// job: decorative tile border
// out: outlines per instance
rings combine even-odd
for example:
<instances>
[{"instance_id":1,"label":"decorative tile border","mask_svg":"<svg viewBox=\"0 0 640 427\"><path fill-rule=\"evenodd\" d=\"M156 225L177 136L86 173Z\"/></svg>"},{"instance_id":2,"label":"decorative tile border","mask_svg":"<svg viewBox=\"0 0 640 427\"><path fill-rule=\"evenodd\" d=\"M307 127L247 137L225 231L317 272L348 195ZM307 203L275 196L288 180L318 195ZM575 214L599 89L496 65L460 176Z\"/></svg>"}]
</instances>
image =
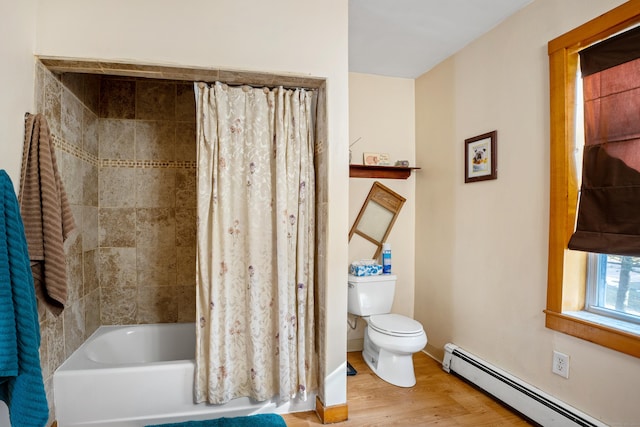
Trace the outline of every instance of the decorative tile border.
<instances>
[{"instance_id":1,"label":"decorative tile border","mask_svg":"<svg viewBox=\"0 0 640 427\"><path fill-rule=\"evenodd\" d=\"M197 161L174 161L152 160L125 160L103 159L99 161L101 167L114 167L137 168L146 169L153 168L164 169L181 168L196 169Z\"/></svg>"},{"instance_id":2,"label":"decorative tile border","mask_svg":"<svg viewBox=\"0 0 640 427\"><path fill-rule=\"evenodd\" d=\"M98 166L99 162L97 157L81 149L81 148L69 143L57 135L52 134L53 147L67 153L94 166Z\"/></svg>"},{"instance_id":3,"label":"decorative tile border","mask_svg":"<svg viewBox=\"0 0 640 427\"><path fill-rule=\"evenodd\" d=\"M105 167L125 168L148 169L156 168L157 169L194 169L198 166L196 161L176 161L154 160L146 160L100 159L76 146L67 142L57 135L52 135L53 144L55 148L60 150L73 156L94 166Z\"/></svg>"}]
</instances>

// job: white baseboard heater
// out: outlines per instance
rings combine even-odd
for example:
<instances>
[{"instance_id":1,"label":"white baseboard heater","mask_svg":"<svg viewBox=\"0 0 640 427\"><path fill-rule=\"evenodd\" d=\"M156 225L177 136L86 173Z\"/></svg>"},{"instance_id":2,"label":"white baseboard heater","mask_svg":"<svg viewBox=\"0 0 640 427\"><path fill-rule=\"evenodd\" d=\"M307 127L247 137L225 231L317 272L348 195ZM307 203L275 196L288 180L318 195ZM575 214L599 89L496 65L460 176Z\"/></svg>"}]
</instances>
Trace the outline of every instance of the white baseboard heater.
<instances>
[{"instance_id":1,"label":"white baseboard heater","mask_svg":"<svg viewBox=\"0 0 640 427\"><path fill-rule=\"evenodd\" d=\"M449 343L445 345L445 354L443 364L443 368L446 372L453 373L478 387L496 398L539 425L546 427L573 427L577 426L588 427L608 427L601 422L558 400L527 383L490 364L453 344Z\"/></svg>"}]
</instances>

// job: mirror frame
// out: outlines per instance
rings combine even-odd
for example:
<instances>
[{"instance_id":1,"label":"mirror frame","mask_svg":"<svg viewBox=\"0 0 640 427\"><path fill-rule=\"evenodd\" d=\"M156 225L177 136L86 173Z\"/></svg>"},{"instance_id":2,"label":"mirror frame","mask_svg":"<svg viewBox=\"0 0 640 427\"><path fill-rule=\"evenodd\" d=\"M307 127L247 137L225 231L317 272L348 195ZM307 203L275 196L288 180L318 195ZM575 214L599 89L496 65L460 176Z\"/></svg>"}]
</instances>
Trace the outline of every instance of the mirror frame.
<instances>
[{"instance_id":1,"label":"mirror frame","mask_svg":"<svg viewBox=\"0 0 640 427\"><path fill-rule=\"evenodd\" d=\"M377 181L375 181L370 190L357 217L349 233L349 242L353 235L357 234L377 246L373 259L377 259L382 249L382 245L386 240L406 199L397 193ZM381 239L379 240L372 236L371 230L362 229L361 224L361 220L366 213L370 203L375 203L390 212L392 215Z\"/></svg>"}]
</instances>

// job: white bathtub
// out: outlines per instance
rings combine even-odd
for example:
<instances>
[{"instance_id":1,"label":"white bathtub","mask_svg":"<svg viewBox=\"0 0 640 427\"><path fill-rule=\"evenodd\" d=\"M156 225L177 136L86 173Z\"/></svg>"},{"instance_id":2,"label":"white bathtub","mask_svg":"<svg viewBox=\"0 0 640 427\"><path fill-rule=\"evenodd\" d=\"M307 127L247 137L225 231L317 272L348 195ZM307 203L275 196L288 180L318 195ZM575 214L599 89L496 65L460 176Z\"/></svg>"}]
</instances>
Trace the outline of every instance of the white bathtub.
<instances>
[{"instance_id":1,"label":"white bathtub","mask_svg":"<svg viewBox=\"0 0 640 427\"><path fill-rule=\"evenodd\" d=\"M247 415L259 413L285 413L312 410L315 403L315 395L311 395L305 402L290 402L278 405L276 399L264 402L256 402L246 398L236 399L224 405L193 404L194 353L195 349L195 330L194 323L122 326L102 326L56 370L53 378L55 411L59 427L81 426L120 427L141 427L146 425Z\"/></svg>"}]
</instances>

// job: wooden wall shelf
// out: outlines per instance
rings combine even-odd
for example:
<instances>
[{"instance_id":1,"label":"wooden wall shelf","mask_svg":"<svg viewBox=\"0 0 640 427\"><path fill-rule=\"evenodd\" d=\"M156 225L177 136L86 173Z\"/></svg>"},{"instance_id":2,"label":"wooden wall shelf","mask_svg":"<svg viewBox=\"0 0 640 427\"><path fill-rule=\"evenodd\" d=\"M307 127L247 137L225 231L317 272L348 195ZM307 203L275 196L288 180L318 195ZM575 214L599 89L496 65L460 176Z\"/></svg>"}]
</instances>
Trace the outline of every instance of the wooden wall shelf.
<instances>
[{"instance_id":1,"label":"wooden wall shelf","mask_svg":"<svg viewBox=\"0 0 640 427\"><path fill-rule=\"evenodd\" d=\"M413 170L417 170L421 168L415 167L385 166L371 166L367 165L351 164L349 167L349 176L355 178L377 178L400 179L407 179Z\"/></svg>"}]
</instances>

